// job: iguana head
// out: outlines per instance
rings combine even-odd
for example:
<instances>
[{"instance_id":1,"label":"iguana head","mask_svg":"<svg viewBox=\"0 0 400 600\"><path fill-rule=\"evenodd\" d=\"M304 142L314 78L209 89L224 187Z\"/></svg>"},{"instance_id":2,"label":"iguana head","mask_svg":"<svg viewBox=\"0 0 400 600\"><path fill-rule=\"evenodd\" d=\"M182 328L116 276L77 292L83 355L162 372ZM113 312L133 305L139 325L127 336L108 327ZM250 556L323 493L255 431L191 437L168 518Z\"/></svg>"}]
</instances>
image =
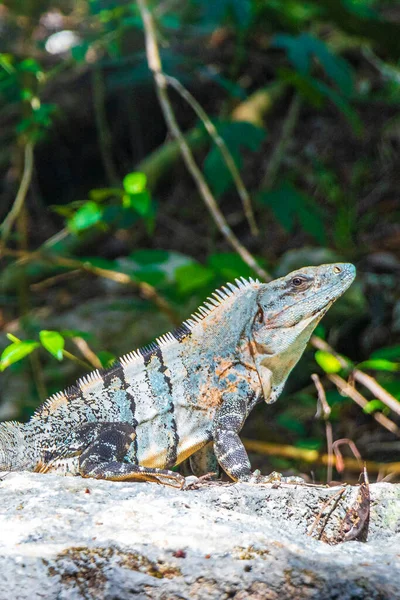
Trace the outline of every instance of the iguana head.
<instances>
[{"instance_id":1,"label":"iguana head","mask_svg":"<svg viewBox=\"0 0 400 600\"><path fill-rule=\"evenodd\" d=\"M301 356L315 327L333 303L344 293L354 280L356 271L352 264L337 263L299 269L281 278L260 286L256 299L256 311L250 334L256 366L262 382L265 400L269 402L275 401L283 387L288 375Z\"/></svg>"}]
</instances>

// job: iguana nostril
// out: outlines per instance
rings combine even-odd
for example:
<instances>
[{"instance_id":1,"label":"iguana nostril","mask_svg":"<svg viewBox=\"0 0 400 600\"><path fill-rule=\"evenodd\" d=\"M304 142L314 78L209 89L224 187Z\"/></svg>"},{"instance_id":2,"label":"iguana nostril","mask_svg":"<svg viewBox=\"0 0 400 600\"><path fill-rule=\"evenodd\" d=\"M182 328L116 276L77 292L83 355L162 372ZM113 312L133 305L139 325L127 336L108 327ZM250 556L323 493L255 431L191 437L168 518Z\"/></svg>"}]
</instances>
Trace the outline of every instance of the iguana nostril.
<instances>
[{"instance_id":1,"label":"iguana nostril","mask_svg":"<svg viewBox=\"0 0 400 600\"><path fill-rule=\"evenodd\" d=\"M335 274L341 273L342 269L338 266L334 266L333 270Z\"/></svg>"}]
</instances>

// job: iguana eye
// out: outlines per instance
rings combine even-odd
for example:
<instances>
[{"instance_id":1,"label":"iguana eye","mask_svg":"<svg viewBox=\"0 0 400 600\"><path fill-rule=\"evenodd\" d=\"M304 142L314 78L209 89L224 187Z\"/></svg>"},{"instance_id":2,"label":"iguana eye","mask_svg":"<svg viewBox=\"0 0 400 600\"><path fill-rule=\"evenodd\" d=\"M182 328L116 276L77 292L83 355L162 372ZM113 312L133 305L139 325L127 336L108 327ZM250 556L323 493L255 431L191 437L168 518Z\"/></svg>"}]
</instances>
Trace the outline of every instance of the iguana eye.
<instances>
[{"instance_id":1,"label":"iguana eye","mask_svg":"<svg viewBox=\"0 0 400 600\"><path fill-rule=\"evenodd\" d=\"M297 287L301 285L304 281L305 280L299 277L294 277L292 280L292 284Z\"/></svg>"},{"instance_id":2,"label":"iguana eye","mask_svg":"<svg viewBox=\"0 0 400 600\"><path fill-rule=\"evenodd\" d=\"M309 283L309 281L306 277L300 276L294 276L291 281L291 285L297 288L302 287L304 287L305 284Z\"/></svg>"}]
</instances>

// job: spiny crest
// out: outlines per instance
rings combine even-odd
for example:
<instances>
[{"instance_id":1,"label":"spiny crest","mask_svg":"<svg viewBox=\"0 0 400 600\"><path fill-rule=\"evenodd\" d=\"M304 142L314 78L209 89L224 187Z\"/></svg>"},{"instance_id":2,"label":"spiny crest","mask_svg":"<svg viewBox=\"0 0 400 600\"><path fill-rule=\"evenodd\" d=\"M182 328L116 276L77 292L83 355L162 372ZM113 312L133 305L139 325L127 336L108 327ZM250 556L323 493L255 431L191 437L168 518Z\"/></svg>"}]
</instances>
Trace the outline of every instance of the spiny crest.
<instances>
[{"instance_id":1,"label":"spiny crest","mask_svg":"<svg viewBox=\"0 0 400 600\"><path fill-rule=\"evenodd\" d=\"M183 322L183 325L192 330L194 326L202 321L206 317L216 308L243 289L254 284L259 284L260 282L258 279L254 280L251 276L248 280L242 277L240 279L236 278L235 281L236 285L232 283L228 283L220 289L215 290L210 297L208 297L204 304L199 307L196 312L192 314L190 318Z\"/></svg>"},{"instance_id":2,"label":"spiny crest","mask_svg":"<svg viewBox=\"0 0 400 600\"><path fill-rule=\"evenodd\" d=\"M156 353L159 349L181 341L191 334L193 328L203 320L217 308L230 298L245 288L260 282L251 278L247 280L243 277L235 280L236 284L228 283L220 289L217 289L195 312L174 331L164 334L148 345L131 352L122 356L113 368L119 364L123 366L131 365L137 361L141 364L144 358ZM107 371L94 370L78 380L75 387L69 389L55 394L48 398L35 414L32 418L41 419L44 411L53 411L55 407L59 407L81 389L94 384L104 382L104 375Z\"/></svg>"},{"instance_id":3,"label":"spiny crest","mask_svg":"<svg viewBox=\"0 0 400 600\"><path fill-rule=\"evenodd\" d=\"M204 319L214 310L220 306L231 297L243 289L254 284L260 284L260 280L251 278L247 279L241 277L240 279L236 278L236 285L232 283L228 283L220 289L215 290L211 296L186 320L175 330L156 338L155 342L131 352L121 357L118 361L123 365L131 364L137 360L142 360L143 357L156 352L159 349L182 340L190 334L194 327Z\"/></svg>"}]
</instances>

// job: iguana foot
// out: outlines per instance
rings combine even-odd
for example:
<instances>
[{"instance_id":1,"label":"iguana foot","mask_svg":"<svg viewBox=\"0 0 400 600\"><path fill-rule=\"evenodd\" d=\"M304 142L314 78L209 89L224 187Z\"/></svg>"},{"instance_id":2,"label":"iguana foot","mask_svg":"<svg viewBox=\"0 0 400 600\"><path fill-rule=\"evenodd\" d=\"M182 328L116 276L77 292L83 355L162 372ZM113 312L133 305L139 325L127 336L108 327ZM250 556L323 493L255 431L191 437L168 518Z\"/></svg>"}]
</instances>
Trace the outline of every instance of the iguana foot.
<instances>
[{"instance_id":1,"label":"iguana foot","mask_svg":"<svg viewBox=\"0 0 400 600\"><path fill-rule=\"evenodd\" d=\"M246 483L255 484L279 484L283 483L292 484L304 484L305 482L303 478L295 476L291 476L285 477L280 473L275 471L270 474L266 476L261 475L260 471L256 469L252 474L250 478Z\"/></svg>"}]
</instances>

